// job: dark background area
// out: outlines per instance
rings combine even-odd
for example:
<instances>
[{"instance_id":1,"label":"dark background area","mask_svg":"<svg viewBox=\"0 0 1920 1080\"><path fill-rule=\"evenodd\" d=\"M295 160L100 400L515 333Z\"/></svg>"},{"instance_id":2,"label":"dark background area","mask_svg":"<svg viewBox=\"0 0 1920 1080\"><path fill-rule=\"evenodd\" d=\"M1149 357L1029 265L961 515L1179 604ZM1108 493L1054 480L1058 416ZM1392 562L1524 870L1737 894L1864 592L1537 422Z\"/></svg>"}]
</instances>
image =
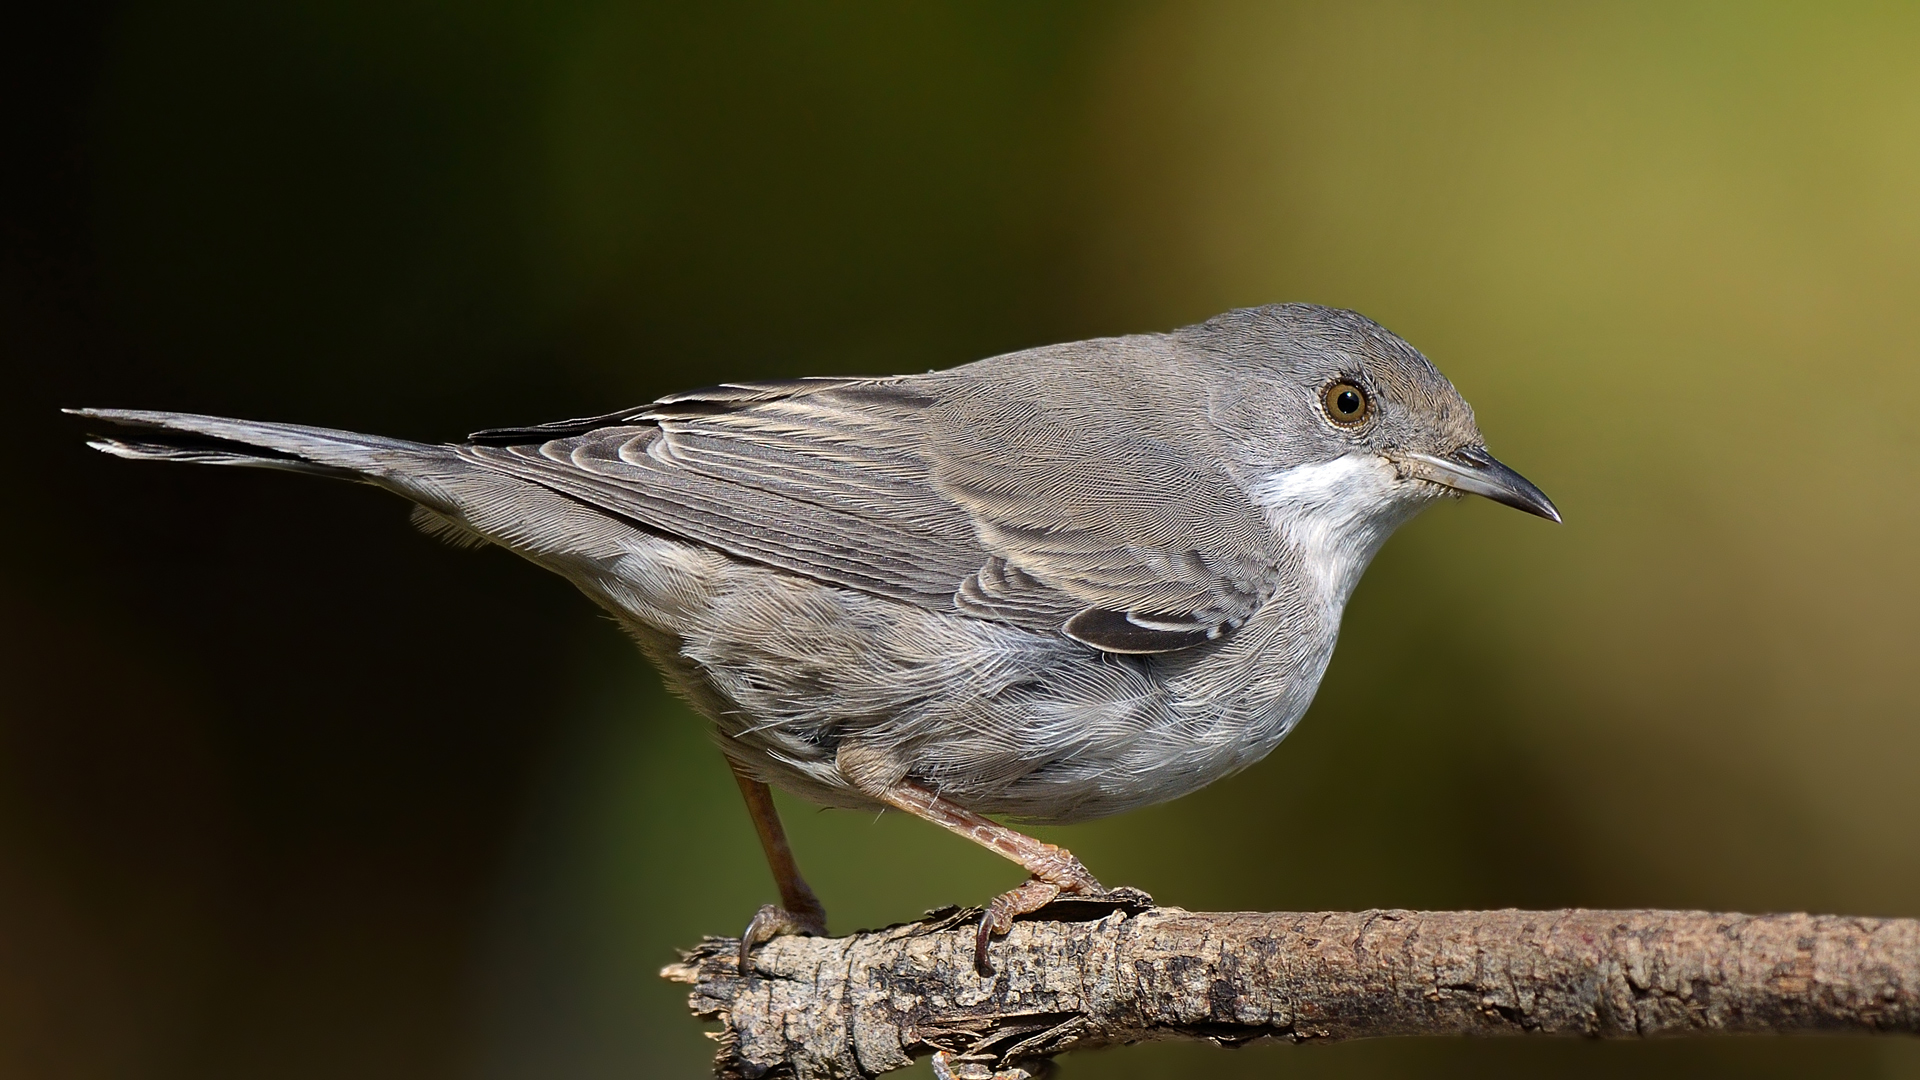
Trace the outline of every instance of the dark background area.
<instances>
[{"instance_id":1,"label":"dark background area","mask_svg":"<svg viewBox=\"0 0 1920 1080\"><path fill-rule=\"evenodd\" d=\"M749 6L195 2L49 5L0 34L5 110L0 307L8 490L0 578L0 1075L30 1077L698 1076L708 1049L656 968L703 933L733 933L772 891L724 766L609 623L565 585L499 552L455 552L409 530L401 503L365 488L234 470L138 467L92 454L63 405L176 408L447 440L478 428L597 413L723 378L914 371L1056 340L1173 327L1236 305L1303 299L1362 309L1425 349L1475 404L1494 451L1541 484L1568 514L1561 530L1482 504L1439 507L1391 543L1359 591L1321 697L1297 734L1259 767L1171 806L1055 831L1101 875L1189 908L1652 906L1920 915L1920 718L1909 669L1920 641L1920 67L1920 18L1902 6L1454 4ZM1798 1039L1654 1044L1388 1042L1327 1047L1148 1047L1068 1059L1066 1075L1920 1075L1920 1053L1904 1042ZM841 931L1007 888L1014 870L914 822L815 811L784 803L797 848Z\"/></svg>"}]
</instances>

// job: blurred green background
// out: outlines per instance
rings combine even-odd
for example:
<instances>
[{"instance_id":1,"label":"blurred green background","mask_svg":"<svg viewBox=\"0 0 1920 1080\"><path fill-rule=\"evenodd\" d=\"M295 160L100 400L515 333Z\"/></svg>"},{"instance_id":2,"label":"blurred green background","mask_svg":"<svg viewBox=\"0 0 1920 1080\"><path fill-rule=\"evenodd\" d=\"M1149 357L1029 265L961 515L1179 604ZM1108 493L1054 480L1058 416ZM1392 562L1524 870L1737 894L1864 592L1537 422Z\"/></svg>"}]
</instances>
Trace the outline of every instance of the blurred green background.
<instances>
[{"instance_id":1,"label":"blurred green background","mask_svg":"<svg viewBox=\"0 0 1920 1080\"><path fill-rule=\"evenodd\" d=\"M1427 351L1475 405L1493 449L1558 500L1563 529L1480 502L1438 507L1393 540L1359 590L1320 698L1298 732L1262 765L1171 806L1048 833L1101 874L1187 908L1648 906L1920 916L1920 363L1920 7L1900 4L1495 3L634 5L430 0L53 4L5 38L6 157L0 299L8 489L0 578L0 1075L28 1077L698 1077L710 1048L656 971L678 945L737 929L773 891L722 761L607 620L563 584L502 554L451 551L408 530L403 505L371 490L265 474L133 466L91 455L58 405L140 405L324 424L426 439L607 410L722 378L913 371L1062 339L1169 328L1239 305L1298 299L1361 309ZM1862 1038L1618 1044L1547 1041L1139 1048L1067 1058L1065 1076L1920 1076L1920 1046ZM982 898L1016 880L1013 868L916 822L785 806L800 857L842 931Z\"/></svg>"}]
</instances>

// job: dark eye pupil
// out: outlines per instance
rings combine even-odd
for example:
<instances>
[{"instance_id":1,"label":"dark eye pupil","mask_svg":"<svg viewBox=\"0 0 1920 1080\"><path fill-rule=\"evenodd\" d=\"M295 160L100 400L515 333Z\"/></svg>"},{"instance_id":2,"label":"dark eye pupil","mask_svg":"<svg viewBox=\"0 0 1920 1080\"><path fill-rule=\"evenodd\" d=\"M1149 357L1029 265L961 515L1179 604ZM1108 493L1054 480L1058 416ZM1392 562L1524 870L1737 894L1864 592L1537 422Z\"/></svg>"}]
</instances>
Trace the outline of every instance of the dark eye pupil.
<instances>
[{"instance_id":1,"label":"dark eye pupil","mask_svg":"<svg viewBox=\"0 0 1920 1080\"><path fill-rule=\"evenodd\" d=\"M1356 391L1348 389L1338 393L1335 400L1336 408L1342 415L1350 416L1359 411L1360 407L1360 398Z\"/></svg>"}]
</instances>

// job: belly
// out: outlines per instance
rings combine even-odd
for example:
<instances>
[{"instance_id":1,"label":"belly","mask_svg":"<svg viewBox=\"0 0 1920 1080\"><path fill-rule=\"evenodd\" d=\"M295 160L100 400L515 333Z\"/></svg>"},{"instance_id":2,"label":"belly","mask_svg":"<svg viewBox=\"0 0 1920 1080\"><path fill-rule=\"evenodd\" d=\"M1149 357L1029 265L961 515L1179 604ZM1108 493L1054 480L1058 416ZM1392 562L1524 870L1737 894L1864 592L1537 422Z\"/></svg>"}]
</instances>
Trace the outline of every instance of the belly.
<instances>
[{"instance_id":1,"label":"belly","mask_svg":"<svg viewBox=\"0 0 1920 1080\"><path fill-rule=\"evenodd\" d=\"M898 762L904 774L969 809L1044 823L1086 820L1179 797L1251 764L1273 749L1306 709L1331 650L1332 638L1275 603L1221 643L1159 656L1120 656L1098 652L1065 638L886 600L689 550L665 561L658 552L611 580L581 582L584 589L622 618L673 686L711 722L719 748L748 774L823 805L870 809L879 806L841 775L834 760L842 743L854 739Z\"/></svg>"},{"instance_id":2,"label":"belly","mask_svg":"<svg viewBox=\"0 0 1920 1080\"><path fill-rule=\"evenodd\" d=\"M1175 799L1259 762L1281 742L1308 708L1332 651L1332 635L1304 628L1284 610L1264 611L1226 642L1153 659L1148 675L1160 691L1157 707L1125 736L1101 737L1105 752L1094 761L1061 760L1039 770L998 794L998 812L1047 823L1086 820Z\"/></svg>"}]
</instances>

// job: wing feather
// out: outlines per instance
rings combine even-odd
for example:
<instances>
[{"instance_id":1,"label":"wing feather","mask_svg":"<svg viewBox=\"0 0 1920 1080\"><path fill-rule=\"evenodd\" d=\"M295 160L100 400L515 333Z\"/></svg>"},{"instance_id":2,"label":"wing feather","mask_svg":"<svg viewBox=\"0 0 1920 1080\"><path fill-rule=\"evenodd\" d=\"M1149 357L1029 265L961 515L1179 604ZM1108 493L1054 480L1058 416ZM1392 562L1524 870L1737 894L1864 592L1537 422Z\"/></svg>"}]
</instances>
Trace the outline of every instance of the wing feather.
<instances>
[{"instance_id":1,"label":"wing feather","mask_svg":"<svg viewBox=\"0 0 1920 1080\"><path fill-rule=\"evenodd\" d=\"M1112 652L1148 653L1187 648L1230 632L1265 601L1276 555L1258 512L1211 455L1147 440L1122 421L1127 411L1100 409L1098 380L1068 378L1051 387L989 386L948 373L880 380L816 379L734 384L666 397L646 408L553 425L486 432L456 449L467 458L549 487L641 525L815 579L919 605L1059 633Z\"/></svg>"}]
</instances>

